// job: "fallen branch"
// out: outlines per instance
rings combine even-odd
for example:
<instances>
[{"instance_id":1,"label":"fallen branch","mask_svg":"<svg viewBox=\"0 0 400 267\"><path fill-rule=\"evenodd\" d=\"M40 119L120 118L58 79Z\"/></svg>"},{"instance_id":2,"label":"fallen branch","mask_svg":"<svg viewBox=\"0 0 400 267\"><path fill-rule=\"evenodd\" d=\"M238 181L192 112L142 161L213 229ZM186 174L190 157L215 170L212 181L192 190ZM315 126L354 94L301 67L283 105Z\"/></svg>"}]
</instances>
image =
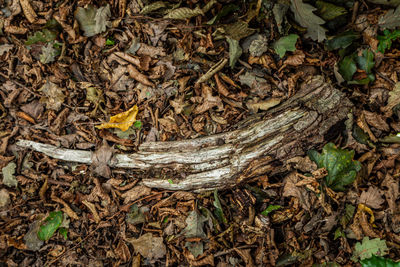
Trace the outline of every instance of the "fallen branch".
<instances>
[{"instance_id":1,"label":"fallen branch","mask_svg":"<svg viewBox=\"0 0 400 267\"><path fill-rule=\"evenodd\" d=\"M109 163L109 167L124 168L129 168L142 175L144 184L150 187L174 190L195 190L232 187L243 181L265 174L273 173L278 163L282 166L285 161L296 156L302 155L310 149L326 143L326 137L338 123L343 122L351 108L352 104L342 93L329 84L325 82L321 76L316 76L302 85L299 92L288 100L266 113L256 115L240 123L235 130L227 132L190 140L165 142L150 142L141 144L138 152L130 154L114 154ZM21 139L16 145L29 148L60 160L91 164L92 152L88 151L58 148L54 146Z\"/></svg>"}]
</instances>

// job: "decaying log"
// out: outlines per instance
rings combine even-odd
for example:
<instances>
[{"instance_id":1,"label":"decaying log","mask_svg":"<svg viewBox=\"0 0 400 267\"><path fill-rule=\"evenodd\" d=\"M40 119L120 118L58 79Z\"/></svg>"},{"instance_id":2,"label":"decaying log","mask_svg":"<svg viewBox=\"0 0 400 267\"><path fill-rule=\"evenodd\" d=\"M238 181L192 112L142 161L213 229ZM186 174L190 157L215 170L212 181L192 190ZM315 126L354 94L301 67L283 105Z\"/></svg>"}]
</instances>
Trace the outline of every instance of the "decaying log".
<instances>
[{"instance_id":1,"label":"decaying log","mask_svg":"<svg viewBox=\"0 0 400 267\"><path fill-rule=\"evenodd\" d=\"M142 175L144 186L174 190L197 190L217 188L227 188L254 177L273 172L276 166L295 156L303 155L308 150L319 146L327 142L326 138L345 120L352 104L344 95L330 84L325 82L321 76L315 76L304 83L298 93L285 102L263 114L258 114L242 122L232 131L195 139L180 141L158 142L150 142L140 145L138 152L130 154L115 154L109 162L109 167L129 168ZM32 149L61 160L91 164L92 151L63 149L50 145L24 140L19 140L16 145Z\"/></svg>"}]
</instances>

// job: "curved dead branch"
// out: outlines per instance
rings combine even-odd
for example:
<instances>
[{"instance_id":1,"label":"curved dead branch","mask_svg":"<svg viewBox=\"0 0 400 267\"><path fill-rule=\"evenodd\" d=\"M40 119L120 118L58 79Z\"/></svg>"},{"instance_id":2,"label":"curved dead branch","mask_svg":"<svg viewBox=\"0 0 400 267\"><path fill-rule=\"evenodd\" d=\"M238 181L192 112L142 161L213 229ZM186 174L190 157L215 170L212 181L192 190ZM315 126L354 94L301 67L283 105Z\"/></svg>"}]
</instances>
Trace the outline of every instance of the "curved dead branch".
<instances>
[{"instance_id":1,"label":"curved dead branch","mask_svg":"<svg viewBox=\"0 0 400 267\"><path fill-rule=\"evenodd\" d=\"M321 76L317 76L302 85L300 91L294 96L277 107L263 114L259 114L241 123L232 131L190 140L162 142L150 142L141 144L138 152L130 154L115 154L109 162L109 167L129 168L139 173L147 174L143 182L146 186L174 190L193 190L231 187L248 179L273 172L276 163L281 163L295 156L303 155L309 149L325 143L325 137L333 127L345 119L352 105L350 101L338 90L331 85L325 82ZM88 151L58 148L54 146L21 139L16 145L32 149L61 160L91 164L92 152Z\"/></svg>"}]
</instances>

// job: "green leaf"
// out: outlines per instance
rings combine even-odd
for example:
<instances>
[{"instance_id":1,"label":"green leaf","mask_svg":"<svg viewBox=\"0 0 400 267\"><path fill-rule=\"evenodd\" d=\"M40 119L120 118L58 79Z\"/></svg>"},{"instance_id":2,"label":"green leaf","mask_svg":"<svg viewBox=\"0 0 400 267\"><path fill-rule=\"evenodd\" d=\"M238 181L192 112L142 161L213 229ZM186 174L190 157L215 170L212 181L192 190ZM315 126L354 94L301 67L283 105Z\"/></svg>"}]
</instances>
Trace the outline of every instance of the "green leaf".
<instances>
[{"instance_id":1,"label":"green leaf","mask_svg":"<svg viewBox=\"0 0 400 267\"><path fill-rule=\"evenodd\" d=\"M229 64L231 68L233 68L240 57L242 53L242 48L241 48L238 40L232 39L228 37L227 36L227 41L229 45Z\"/></svg>"},{"instance_id":2,"label":"green leaf","mask_svg":"<svg viewBox=\"0 0 400 267\"><path fill-rule=\"evenodd\" d=\"M281 206L279 205L270 205L262 212L260 213L265 216L266 216L270 213L281 208Z\"/></svg>"},{"instance_id":3,"label":"green leaf","mask_svg":"<svg viewBox=\"0 0 400 267\"><path fill-rule=\"evenodd\" d=\"M64 238L66 241L68 238L68 229L67 229L63 227L61 227L60 229L59 227L59 232Z\"/></svg>"},{"instance_id":4,"label":"green leaf","mask_svg":"<svg viewBox=\"0 0 400 267\"><path fill-rule=\"evenodd\" d=\"M358 259L362 260L370 258L374 255L377 256L383 256L387 254L388 250L388 248L385 240L380 240L382 239L377 238L370 240L369 237L364 237L361 243L359 242L356 243L352 258L351 259L356 262Z\"/></svg>"},{"instance_id":5,"label":"green leaf","mask_svg":"<svg viewBox=\"0 0 400 267\"><path fill-rule=\"evenodd\" d=\"M49 240L57 230L60 226L63 220L63 214L60 210L55 212L50 212L50 215L46 218L44 222L40 227L38 233L38 238L43 241Z\"/></svg>"},{"instance_id":6,"label":"green leaf","mask_svg":"<svg viewBox=\"0 0 400 267\"><path fill-rule=\"evenodd\" d=\"M342 15L347 14L347 10L343 7L337 6L333 4L327 2L321 1L316 1L316 6L318 10L319 13L324 20L328 20L326 21L332 20Z\"/></svg>"},{"instance_id":7,"label":"green leaf","mask_svg":"<svg viewBox=\"0 0 400 267\"><path fill-rule=\"evenodd\" d=\"M225 216L224 215L221 203L220 202L218 195L218 191L216 190L214 190L214 200L213 204L216 209L215 212L216 217L221 221L226 224L228 222Z\"/></svg>"},{"instance_id":8,"label":"green leaf","mask_svg":"<svg viewBox=\"0 0 400 267\"><path fill-rule=\"evenodd\" d=\"M307 28L307 33L304 37L309 37L314 40L320 42L326 39L326 34L325 36L326 29L320 26L326 22L312 12L316 10L316 8L308 4L304 4L302 0L291 0L291 9L295 15L295 20L303 27Z\"/></svg>"},{"instance_id":9,"label":"green leaf","mask_svg":"<svg viewBox=\"0 0 400 267\"><path fill-rule=\"evenodd\" d=\"M313 150L309 151L308 154L309 158L315 162L319 168L324 168L328 171L328 175L325 178L326 185L332 189L338 191L344 191L346 186L350 184L355 180L357 172L361 169L361 164L357 161L353 161L354 151L350 151L341 149L336 147L333 143L327 143L324 147L321 154Z\"/></svg>"},{"instance_id":10,"label":"green leaf","mask_svg":"<svg viewBox=\"0 0 400 267\"><path fill-rule=\"evenodd\" d=\"M357 69L356 63L355 63L353 54L345 57L339 62L339 71L340 73L346 81L351 81L353 76Z\"/></svg>"},{"instance_id":11,"label":"green leaf","mask_svg":"<svg viewBox=\"0 0 400 267\"><path fill-rule=\"evenodd\" d=\"M333 38L326 41L326 45L329 50L334 50L342 48L345 48L351 45L353 41L359 38L360 36L359 34L352 31L347 31L338 35Z\"/></svg>"},{"instance_id":12,"label":"green leaf","mask_svg":"<svg viewBox=\"0 0 400 267\"><path fill-rule=\"evenodd\" d=\"M373 257L366 259L365 259L360 262L362 267L400 267L400 262L394 262L393 260L381 257L378 257L374 255L371 256Z\"/></svg>"},{"instance_id":13,"label":"green leaf","mask_svg":"<svg viewBox=\"0 0 400 267\"><path fill-rule=\"evenodd\" d=\"M43 31L38 31L34 33L34 35L29 36L26 42L25 41L25 45L31 45L39 42L44 43L48 43L55 40L57 37L57 33L53 31L46 29L41 30Z\"/></svg>"},{"instance_id":14,"label":"green leaf","mask_svg":"<svg viewBox=\"0 0 400 267\"><path fill-rule=\"evenodd\" d=\"M134 122L133 127L135 127L137 129L141 129L142 125L142 122L139 120L138 120Z\"/></svg>"},{"instance_id":15,"label":"green leaf","mask_svg":"<svg viewBox=\"0 0 400 267\"><path fill-rule=\"evenodd\" d=\"M109 4L99 8L97 8L90 4L87 8L78 7L75 13L75 17L79 23L81 28L84 32L84 36L90 37L102 32L106 31L107 27L111 27L111 23L109 20L111 16L111 12Z\"/></svg>"},{"instance_id":16,"label":"green leaf","mask_svg":"<svg viewBox=\"0 0 400 267\"><path fill-rule=\"evenodd\" d=\"M373 68L375 64L374 59L374 55L370 50L366 49L365 49L362 54L362 56L358 56L356 59L356 61L360 69L365 70L367 74L370 74L372 69Z\"/></svg>"},{"instance_id":17,"label":"green leaf","mask_svg":"<svg viewBox=\"0 0 400 267\"><path fill-rule=\"evenodd\" d=\"M384 35L378 35L377 38L379 40L378 49L381 53L385 53L386 49L390 49L393 41L399 38L400 38L400 30L395 30L391 32L388 30L384 30Z\"/></svg>"},{"instance_id":18,"label":"green leaf","mask_svg":"<svg viewBox=\"0 0 400 267\"><path fill-rule=\"evenodd\" d=\"M107 46L111 46L115 44L115 41L113 39L107 38L106 43Z\"/></svg>"},{"instance_id":19,"label":"green leaf","mask_svg":"<svg viewBox=\"0 0 400 267\"><path fill-rule=\"evenodd\" d=\"M346 228L347 224L351 221L355 211L355 206L354 206L350 204L346 204L345 210L345 214L341 217L340 222L343 228Z\"/></svg>"},{"instance_id":20,"label":"green leaf","mask_svg":"<svg viewBox=\"0 0 400 267\"><path fill-rule=\"evenodd\" d=\"M296 49L295 45L299 36L295 34L290 34L287 36L282 37L273 44L273 47L275 51L280 57L281 58L283 58L286 52L288 51L292 52L296 50Z\"/></svg>"},{"instance_id":21,"label":"green leaf","mask_svg":"<svg viewBox=\"0 0 400 267\"><path fill-rule=\"evenodd\" d=\"M345 234L340 227L336 229L334 235L334 240L335 240L340 237L341 237L345 238L346 236Z\"/></svg>"}]
</instances>

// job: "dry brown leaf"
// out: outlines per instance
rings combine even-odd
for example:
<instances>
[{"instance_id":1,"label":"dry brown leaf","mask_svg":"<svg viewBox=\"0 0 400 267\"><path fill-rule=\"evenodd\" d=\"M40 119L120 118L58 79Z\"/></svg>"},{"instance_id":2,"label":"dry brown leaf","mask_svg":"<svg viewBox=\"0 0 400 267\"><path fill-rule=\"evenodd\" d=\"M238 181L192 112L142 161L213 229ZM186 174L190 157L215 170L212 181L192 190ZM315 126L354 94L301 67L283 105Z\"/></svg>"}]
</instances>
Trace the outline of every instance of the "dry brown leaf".
<instances>
[{"instance_id":1,"label":"dry brown leaf","mask_svg":"<svg viewBox=\"0 0 400 267\"><path fill-rule=\"evenodd\" d=\"M37 16L29 1L30 0L19 0L21 6L24 14L27 19L30 23L35 23Z\"/></svg>"},{"instance_id":2,"label":"dry brown leaf","mask_svg":"<svg viewBox=\"0 0 400 267\"><path fill-rule=\"evenodd\" d=\"M364 110L363 112L365 116L366 122L370 125L380 130L385 131L390 131L390 127L389 126L383 118L383 116L376 114L378 113L369 112Z\"/></svg>"},{"instance_id":3,"label":"dry brown leaf","mask_svg":"<svg viewBox=\"0 0 400 267\"><path fill-rule=\"evenodd\" d=\"M143 257L149 259L147 260L152 260L161 258L165 256L166 252L166 247L163 243L163 238L161 237L156 237L152 235L154 234L148 233L145 234L136 239L134 238L130 238L125 241L127 241L133 245L135 251L141 254Z\"/></svg>"},{"instance_id":4,"label":"dry brown leaf","mask_svg":"<svg viewBox=\"0 0 400 267\"><path fill-rule=\"evenodd\" d=\"M124 204L126 204L132 201L134 201L142 197L150 194L151 192L151 188L144 186L137 186L122 194L121 197L124 198Z\"/></svg>"},{"instance_id":5,"label":"dry brown leaf","mask_svg":"<svg viewBox=\"0 0 400 267\"><path fill-rule=\"evenodd\" d=\"M51 199L54 201L63 205L64 206L63 211L70 217L76 220L79 220L79 216L75 213L65 201L59 198L52 194Z\"/></svg>"},{"instance_id":6,"label":"dry brown leaf","mask_svg":"<svg viewBox=\"0 0 400 267\"><path fill-rule=\"evenodd\" d=\"M84 200L82 200L82 203L90 210L93 215L93 217L96 223L98 224L101 220L94 204L89 202L90 201Z\"/></svg>"},{"instance_id":7,"label":"dry brown leaf","mask_svg":"<svg viewBox=\"0 0 400 267\"><path fill-rule=\"evenodd\" d=\"M283 64L285 65L298 66L304 63L305 55L301 50L296 50L293 54L293 55L288 56L286 60L285 60Z\"/></svg>"},{"instance_id":8,"label":"dry brown leaf","mask_svg":"<svg viewBox=\"0 0 400 267\"><path fill-rule=\"evenodd\" d=\"M362 192L360 197L359 202L366 205L371 208L378 209L380 209L382 204L384 203L384 199L382 197L382 192L378 188L374 186L370 186L368 190L369 191L366 191Z\"/></svg>"},{"instance_id":9,"label":"dry brown leaf","mask_svg":"<svg viewBox=\"0 0 400 267\"><path fill-rule=\"evenodd\" d=\"M95 151L92 155L92 163L91 168L93 171L95 173L106 178L110 178L111 176L111 170L109 166L108 167L109 162L111 159L113 154L113 150L107 143L107 141L103 140L103 143L99 149Z\"/></svg>"},{"instance_id":10,"label":"dry brown leaf","mask_svg":"<svg viewBox=\"0 0 400 267\"><path fill-rule=\"evenodd\" d=\"M283 194L281 194L285 197L289 197L290 196L294 197L298 199L302 207L308 211L312 210L311 209L311 206L309 196L309 194L306 189L301 187L297 187L296 185L299 180L296 174L296 173L293 172L287 176L286 177L284 181L284 185Z\"/></svg>"},{"instance_id":11,"label":"dry brown leaf","mask_svg":"<svg viewBox=\"0 0 400 267\"><path fill-rule=\"evenodd\" d=\"M145 85L153 87L155 86L145 75L139 72L136 68L131 65L128 65L128 70L130 77L139 82Z\"/></svg>"},{"instance_id":12,"label":"dry brown leaf","mask_svg":"<svg viewBox=\"0 0 400 267\"><path fill-rule=\"evenodd\" d=\"M130 250L129 249L125 242L123 240L119 240L117 247L115 248L115 252L116 256L120 259L122 263L128 262L130 260L131 256Z\"/></svg>"},{"instance_id":13,"label":"dry brown leaf","mask_svg":"<svg viewBox=\"0 0 400 267\"><path fill-rule=\"evenodd\" d=\"M391 175L387 173L385 178L383 181L382 186L386 187L388 189L384 190L386 191L384 195L388 203L389 209L393 214L397 213L399 210L399 208L395 201L399 198L399 182L394 179Z\"/></svg>"},{"instance_id":14,"label":"dry brown leaf","mask_svg":"<svg viewBox=\"0 0 400 267\"><path fill-rule=\"evenodd\" d=\"M202 104L198 105L194 110L195 115L196 114L200 114L205 112L214 107L218 107L219 112L223 109L223 104L221 99L217 96L213 96L211 87L210 87L203 83L202 86L202 96L201 94L202 100Z\"/></svg>"},{"instance_id":15,"label":"dry brown leaf","mask_svg":"<svg viewBox=\"0 0 400 267\"><path fill-rule=\"evenodd\" d=\"M175 132L179 132L179 128L177 124L176 123L175 119L171 116L164 116L164 118L162 118L158 119L159 124L161 125L164 131L172 133Z\"/></svg>"}]
</instances>

